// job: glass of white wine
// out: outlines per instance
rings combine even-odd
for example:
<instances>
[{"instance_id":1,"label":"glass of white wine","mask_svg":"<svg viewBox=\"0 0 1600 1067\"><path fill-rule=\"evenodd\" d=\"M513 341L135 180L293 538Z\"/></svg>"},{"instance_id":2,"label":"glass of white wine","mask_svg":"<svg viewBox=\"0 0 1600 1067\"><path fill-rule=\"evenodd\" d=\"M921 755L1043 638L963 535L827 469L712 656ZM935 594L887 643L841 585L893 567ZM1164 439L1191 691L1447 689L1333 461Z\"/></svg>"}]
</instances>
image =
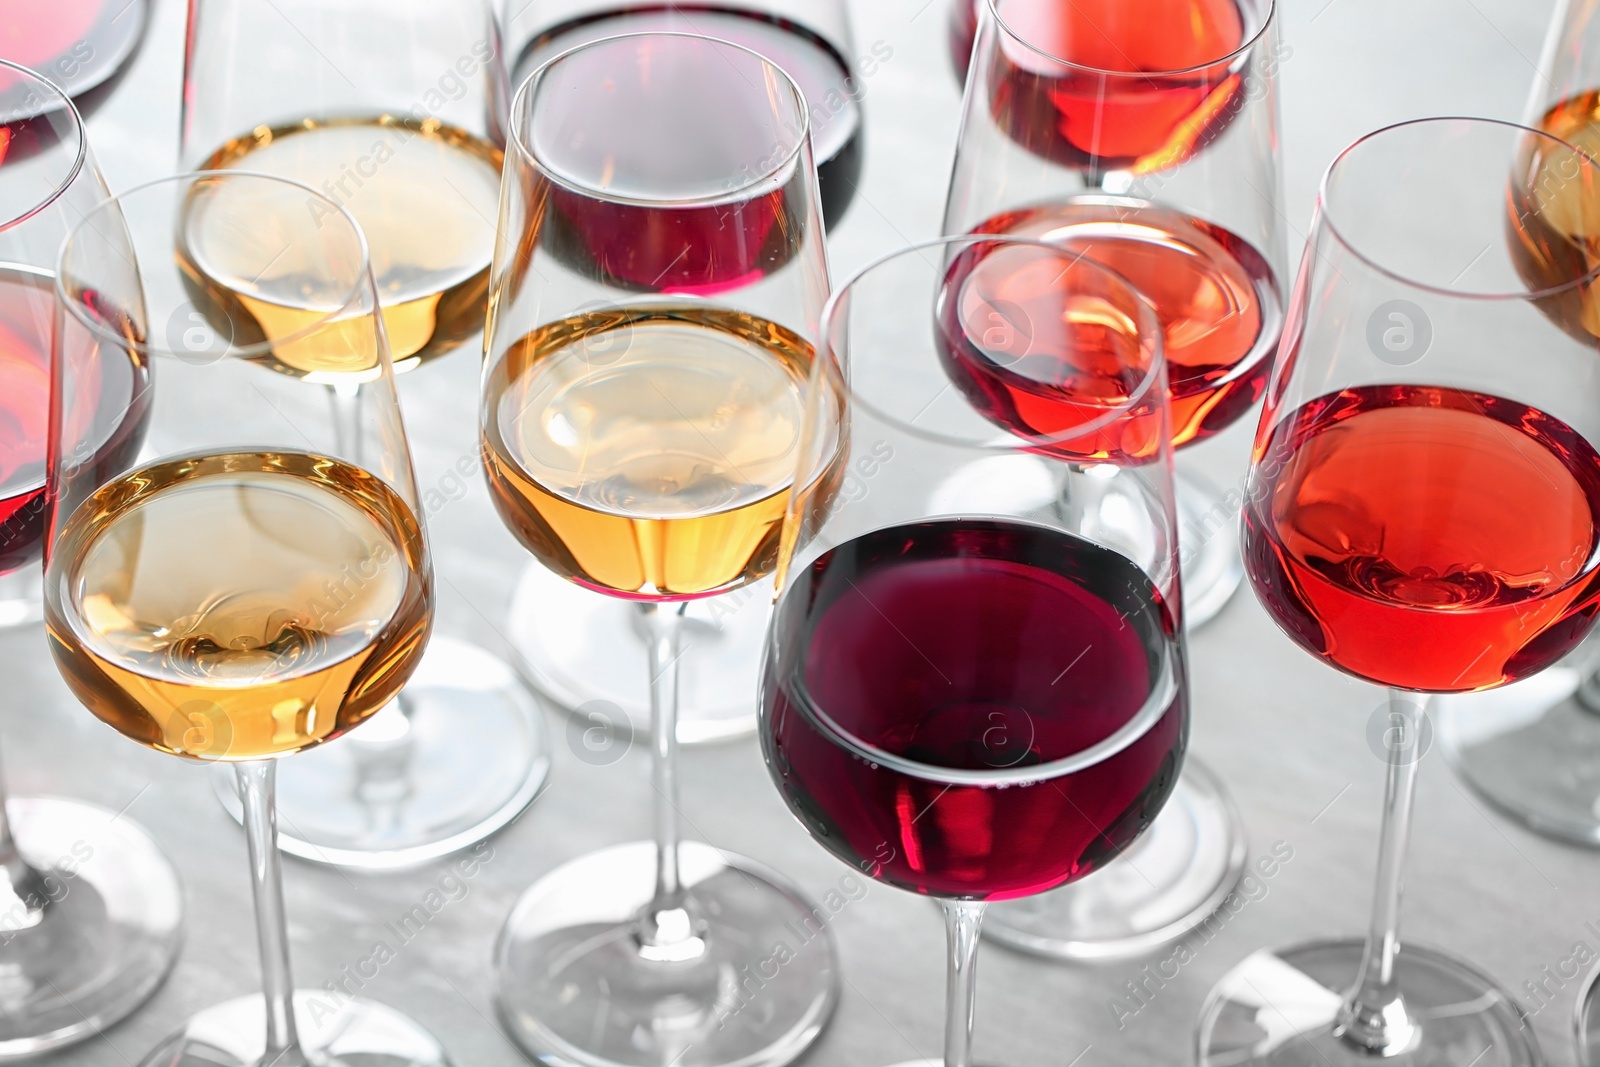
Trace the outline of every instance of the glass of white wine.
<instances>
[{"instance_id":1,"label":"glass of white wine","mask_svg":"<svg viewBox=\"0 0 1600 1067\"><path fill-rule=\"evenodd\" d=\"M232 765L244 800L264 991L202 1011L147 1058L163 1067L317 1063L334 1058L381 1067L446 1063L438 1042L408 1018L377 1004L327 992L293 992L274 806L277 759L335 740L386 706L418 666L432 627L434 594L421 510L363 235L347 213L307 186L267 176L212 171L151 182L91 210L62 246L56 273L56 319L48 492L52 505L46 548L45 614L51 652L70 689L97 717L143 745L190 760ZM272 373L260 364L306 357L362 368L362 403L352 419L337 419L326 389L305 376ZM103 397L104 366L132 358L149 365L153 386L109 407ZM109 463L95 443L134 416L146 427L142 458ZM262 321L287 304L321 313L295 330L263 342Z\"/></svg>"},{"instance_id":2,"label":"glass of white wine","mask_svg":"<svg viewBox=\"0 0 1600 1067\"><path fill-rule=\"evenodd\" d=\"M837 965L824 915L780 878L749 860L679 837L676 723L685 608L760 581L773 572L804 419L804 394L828 287L822 218L804 97L779 66L741 46L693 35L648 32L592 42L554 59L520 90L514 107L486 347L481 433L492 497L508 528L543 566L563 580L630 604L648 640L656 839L589 853L545 876L526 892L507 921L496 952L497 999L511 1035L539 1061L588 1067L776 1067L802 1054L822 1030L836 1001Z\"/></svg>"},{"instance_id":3,"label":"glass of white wine","mask_svg":"<svg viewBox=\"0 0 1600 1067\"><path fill-rule=\"evenodd\" d=\"M191 4L180 156L185 167L266 172L306 183L350 212L365 232L396 372L406 372L475 341L484 325L489 268L494 246L508 94L499 27L491 0L196 0ZM548 747L537 702L508 665L478 646L447 638L435 642L416 680L366 730L286 771L281 792L285 850L303 858L355 869L393 869L415 866L474 844L516 818L535 797L549 770ZM412 420L436 445L439 471L422 462L427 481L457 486L477 459L467 428L475 393L465 366L428 372ZM359 407L360 376L316 353L279 345L266 358L276 369L326 383L343 397L342 411ZM265 339L294 332L316 317L316 309L291 302L257 318ZM241 805L231 777L217 776L218 793L237 818Z\"/></svg>"}]
</instances>

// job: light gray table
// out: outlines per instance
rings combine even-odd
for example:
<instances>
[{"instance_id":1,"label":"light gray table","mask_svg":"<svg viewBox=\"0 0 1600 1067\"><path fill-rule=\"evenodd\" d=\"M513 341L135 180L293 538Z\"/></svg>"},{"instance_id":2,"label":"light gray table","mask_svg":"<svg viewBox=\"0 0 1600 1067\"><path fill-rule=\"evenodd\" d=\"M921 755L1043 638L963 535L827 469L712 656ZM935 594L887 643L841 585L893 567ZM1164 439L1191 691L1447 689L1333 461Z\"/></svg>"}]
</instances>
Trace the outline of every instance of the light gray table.
<instances>
[{"instance_id":1,"label":"light gray table","mask_svg":"<svg viewBox=\"0 0 1600 1067\"><path fill-rule=\"evenodd\" d=\"M1196 751L1224 776L1241 804L1257 856L1281 839L1295 857L1198 957L1119 1030L1107 1001L1141 965L1073 970L986 947L982 958L977 1051L983 1063L1093 1067L1190 1063L1192 1022L1208 987L1254 947L1361 930L1369 893L1384 767L1366 744L1366 725L1382 694L1324 668L1285 640L1246 592L1193 641ZM242 835L214 800L205 771L130 744L77 706L60 683L37 630L0 636L6 763L14 790L72 795L131 812L166 849L187 883L189 944L169 983L130 1021L56 1058L75 1067L130 1066L193 1010L259 988ZM1284 64L1286 213L1292 235L1304 235L1321 169L1352 138L1393 120L1429 114L1520 116L1550 5L1540 0L1287 0L1283 32L1294 53ZM492 1021L489 963L492 940L518 892L552 867L589 850L647 835L649 788L643 750L601 769L574 759L558 722L552 786L520 822L494 840L494 860L365 990L432 1028L464 1067L511 1067L523 1061ZM1471 959L1513 989L1570 953L1600 909L1600 856L1539 840L1489 815L1463 792L1436 753L1426 758L1410 874L1406 932ZM854 0L859 47L886 41L895 54L867 84L867 165L862 194L831 244L837 278L896 245L934 235L941 212L959 102L944 56L944 0ZM874 1067L940 1052L944 952L938 915L928 903L877 885L836 919L846 984L839 1013L809 1063ZM787 816L751 741L685 753L683 806L693 834L776 867L819 896L846 872ZM382 925L418 903L442 871L366 878L288 861L290 923L301 986L318 986L367 953ZM90 123L95 149L114 189L169 173L175 164L184 2L155 0L153 22L134 70ZM481 484L432 522L443 598L440 629L497 645L511 587L526 558L494 517ZM466 351L402 381L422 484L435 485L459 457L473 452L478 361ZM1575 982L1534 1023L1555 1067L1573 1063L1568 1023ZM1227 485L1241 477L1251 422L1201 450L1212 476Z\"/></svg>"}]
</instances>

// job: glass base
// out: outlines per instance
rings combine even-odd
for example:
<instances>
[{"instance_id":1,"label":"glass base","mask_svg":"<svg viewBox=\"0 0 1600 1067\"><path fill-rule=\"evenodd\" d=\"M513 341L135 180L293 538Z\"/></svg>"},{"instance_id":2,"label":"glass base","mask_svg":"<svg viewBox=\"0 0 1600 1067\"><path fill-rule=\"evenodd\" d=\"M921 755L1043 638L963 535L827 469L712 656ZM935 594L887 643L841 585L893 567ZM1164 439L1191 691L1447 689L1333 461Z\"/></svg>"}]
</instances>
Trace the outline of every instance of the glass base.
<instances>
[{"instance_id":1,"label":"glass base","mask_svg":"<svg viewBox=\"0 0 1600 1067\"><path fill-rule=\"evenodd\" d=\"M624 713L636 737L647 737L650 729L648 657L635 603L593 592L561 578L535 562L525 570L512 601L509 635L520 670L535 689L568 714L597 710L611 717L615 708ZM766 630L773 599L772 583L767 581L724 595L689 603L681 643L678 741L684 745L717 742L752 736L756 728L756 703Z\"/></svg>"},{"instance_id":2,"label":"glass base","mask_svg":"<svg viewBox=\"0 0 1600 1067\"><path fill-rule=\"evenodd\" d=\"M1449 763L1474 792L1502 813L1532 831L1570 843L1600 847L1600 725L1600 716L1582 706L1575 698L1583 675L1575 669L1556 667L1514 685L1488 692L1437 697L1438 733Z\"/></svg>"},{"instance_id":3,"label":"glass base","mask_svg":"<svg viewBox=\"0 0 1600 1067\"><path fill-rule=\"evenodd\" d=\"M1105 961L1140 957L1183 936L1216 911L1241 877L1247 857L1247 837L1237 809L1216 777L1197 760L1188 760L1173 795L1147 833L1117 859L1081 881L1033 897L989 905L982 933L990 940L1034 955L1069 961Z\"/></svg>"},{"instance_id":4,"label":"glass base","mask_svg":"<svg viewBox=\"0 0 1600 1067\"><path fill-rule=\"evenodd\" d=\"M351 1067L448 1067L450 1061L438 1040L406 1016L379 1004L322 991L298 991L294 993L294 1011L302 1049L311 1065L347 1065ZM144 1058L140 1067L256 1067L264 1057L266 1006L260 994L235 999L201 1011Z\"/></svg>"},{"instance_id":5,"label":"glass base","mask_svg":"<svg viewBox=\"0 0 1600 1067\"><path fill-rule=\"evenodd\" d=\"M44 879L38 890L50 901L32 925L25 904L6 886L0 890L0 1061L30 1057L92 1037L138 1008L160 985L176 959L182 940L182 891L175 871L150 838L127 817L74 801L51 798L11 798L6 808L21 855Z\"/></svg>"},{"instance_id":6,"label":"glass base","mask_svg":"<svg viewBox=\"0 0 1600 1067\"><path fill-rule=\"evenodd\" d=\"M43 618L43 571L37 563L0 577L0 631L41 622Z\"/></svg>"},{"instance_id":7,"label":"glass base","mask_svg":"<svg viewBox=\"0 0 1600 1067\"><path fill-rule=\"evenodd\" d=\"M1309 943L1281 952L1257 951L1229 972L1211 992L1203 1008L1198 1033L1198 1067L1370 1067L1375 1061L1420 1067L1542 1067L1542 1055L1519 1007L1487 977L1466 964L1432 950L1406 945L1399 952L1397 972L1402 993L1418 1030L1412 1049L1384 1058L1342 1041L1332 1033L1345 991L1354 986L1360 969L1364 945L1352 940Z\"/></svg>"},{"instance_id":8,"label":"glass base","mask_svg":"<svg viewBox=\"0 0 1600 1067\"><path fill-rule=\"evenodd\" d=\"M1577 1067L1600 1067L1600 965L1589 974L1578 997L1574 1019L1577 1059Z\"/></svg>"},{"instance_id":9,"label":"glass base","mask_svg":"<svg viewBox=\"0 0 1600 1067\"><path fill-rule=\"evenodd\" d=\"M1239 589L1245 576L1241 545L1240 514L1229 507L1223 495L1206 479L1180 466L1176 474L1176 497L1180 547L1185 627L1193 631L1215 618Z\"/></svg>"},{"instance_id":10,"label":"glass base","mask_svg":"<svg viewBox=\"0 0 1600 1067\"><path fill-rule=\"evenodd\" d=\"M798 1058L819 1035L837 1003L838 971L827 906L812 906L773 873L750 861L696 842L682 843L679 859L690 912L708 922L702 954L683 961L646 960L639 951L634 918L650 901L655 875L654 845L639 841L586 855L555 870L524 893L502 929L495 953L498 1010L511 1035L529 1056L550 1067L776 1067Z\"/></svg>"},{"instance_id":11,"label":"glass base","mask_svg":"<svg viewBox=\"0 0 1600 1067\"><path fill-rule=\"evenodd\" d=\"M398 870L417 866L475 845L516 819L534 799L548 776L551 760L542 710L508 665L475 646L445 637L434 637L419 668L396 701L344 737L279 764L277 803L281 851L311 861L356 870ZM216 766L212 785L235 821L243 817L232 765Z\"/></svg>"}]
</instances>

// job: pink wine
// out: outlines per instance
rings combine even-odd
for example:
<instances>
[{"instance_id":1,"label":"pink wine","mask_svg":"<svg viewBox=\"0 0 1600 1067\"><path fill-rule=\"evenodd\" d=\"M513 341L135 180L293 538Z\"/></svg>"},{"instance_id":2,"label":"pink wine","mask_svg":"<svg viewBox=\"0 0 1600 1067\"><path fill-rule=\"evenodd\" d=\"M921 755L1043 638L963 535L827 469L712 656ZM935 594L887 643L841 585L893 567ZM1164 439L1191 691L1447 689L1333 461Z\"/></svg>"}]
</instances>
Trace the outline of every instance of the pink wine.
<instances>
[{"instance_id":1,"label":"pink wine","mask_svg":"<svg viewBox=\"0 0 1600 1067\"><path fill-rule=\"evenodd\" d=\"M82 94L110 78L130 57L141 35L147 12L147 0L5 0L0 6L0 56L44 75L70 95ZM11 98L25 91L0 76L0 114L37 115L37 105L30 107L25 100Z\"/></svg>"}]
</instances>

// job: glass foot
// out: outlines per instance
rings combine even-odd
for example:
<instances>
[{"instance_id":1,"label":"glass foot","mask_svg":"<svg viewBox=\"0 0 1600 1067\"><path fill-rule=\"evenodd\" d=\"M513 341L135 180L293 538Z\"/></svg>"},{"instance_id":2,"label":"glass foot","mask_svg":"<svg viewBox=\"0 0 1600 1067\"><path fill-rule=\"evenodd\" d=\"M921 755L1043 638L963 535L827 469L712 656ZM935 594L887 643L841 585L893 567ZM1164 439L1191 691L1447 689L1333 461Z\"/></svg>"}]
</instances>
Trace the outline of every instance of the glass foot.
<instances>
[{"instance_id":1,"label":"glass foot","mask_svg":"<svg viewBox=\"0 0 1600 1067\"><path fill-rule=\"evenodd\" d=\"M536 563L525 569L511 606L509 636L523 674L540 693L568 714L596 711L609 717L615 708L624 713L635 737L648 737L650 718L646 648L635 603L596 593L560 578ZM774 594L770 580L734 592L688 604L682 640L678 737L681 744L720 742L752 735L756 728L756 704L765 635Z\"/></svg>"},{"instance_id":2,"label":"glass foot","mask_svg":"<svg viewBox=\"0 0 1600 1067\"><path fill-rule=\"evenodd\" d=\"M1070 961L1101 961L1132 958L1149 953L1191 931L1218 908L1240 879L1247 857L1247 836L1236 808L1215 775L1192 757L1186 764L1173 795L1145 835L1117 859L1079 882L1033 897L989 905L982 933L990 940L1035 955Z\"/></svg>"},{"instance_id":3,"label":"glass foot","mask_svg":"<svg viewBox=\"0 0 1600 1067\"><path fill-rule=\"evenodd\" d=\"M280 764L277 807L282 851L307 860L350 869L397 870L420 865L474 845L510 823L530 804L547 778L551 762L542 710L508 665L475 646L444 637L434 637L417 672L396 701L344 737ZM213 787L236 821L243 815L231 764L214 768Z\"/></svg>"},{"instance_id":4,"label":"glass foot","mask_svg":"<svg viewBox=\"0 0 1600 1067\"><path fill-rule=\"evenodd\" d=\"M1600 716L1582 706L1576 698L1582 675L1575 669L1556 667L1514 685L1481 693L1437 697L1438 731L1448 762L1473 791L1502 813L1531 830L1570 843L1600 847L1600 741Z\"/></svg>"},{"instance_id":5,"label":"glass foot","mask_svg":"<svg viewBox=\"0 0 1600 1067\"><path fill-rule=\"evenodd\" d=\"M1248 1064L1281 1067L1369 1067L1376 1061L1411 1067L1540 1067L1543 1057L1519 1007L1488 978L1467 964L1431 950L1407 945L1398 953L1397 972L1402 993L1418 1029L1412 1049L1381 1059L1334 1036L1333 1030L1344 992L1355 984L1362 958L1363 944L1354 940L1310 943L1277 953L1264 949L1245 959L1218 983L1203 1006L1198 1035L1199 1067L1243 1067Z\"/></svg>"},{"instance_id":6,"label":"glass foot","mask_svg":"<svg viewBox=\"0 0 1600 1067\"><path fill-rule=\"evenodd\" d=\"M1240 531L1241 514L1208 480L1181 467L1176 473L1176 494L1185 623L1186 629L1194 630L1215 618L1227 604L1243 582L1244 575Z\"/></svg>"},{"instance_id":7,"label":"glass foot","mask_svg":"<svg viewBox=\"0 0 1600 1067\"><path fill-rule=\"evenodd\" d=\"M0 630L38 623L43 619L43 569L36 563L0 577Z\"/></svg>"},{"instance_id":8,"label":"glass foot","mask_svg":"<svg viewBox=\"0 0 1600 1067\"><path fill-rule=\"evenodd\" d=\"M51 798L12 798L6 805L20 853L42 878L29 892L52 903L30 914L27 899L20 899L9 885L0 885L0 1061L33 1056L92 1037L132 1012L158 988L176 959L182 940L182 891L174 870L150 838L127 817L77 802Z\"/></svg>"},{"instance_id":9,"label":"glass foot","mask_svg":"<svg viewBox=\"0 0 1600 1067\"><path fill-rule=\"evenodd\" d=\"M1577 1067L1600 1067L1600 966L1590 973L1578 998L1574 1020L1576 1035Z\"/></svg>"},{"instance_id":10,"label":"glass foot","mask_svg":"<svg viewBox=\"0 0 1600 1067\"><path fill-rule=\"evenodd\" d=\"M294 998L295 1016L303 1053L312 1065L348 1065L352 1067L448 1067L450 1062L440 1043L411 1019L379 1004L320 991L296 991ZM229 1001L202 1011L145 1057L140 1067L256 1067L265 1054L265 1001L255 994Z\"/></svg>"},{"instance_id":11,"label":"glass foot","mask_svg":"<svg viewBox=\"0 0 1600 1067\"><path fill-rule=\"evenodd\" d=\"M647 960L640 953L633 919L651 898L655 872L653 844L640 842L603 850L566 863L526 891L508 918L496 948L497 1004L508 1030L529 1056L551 1067L776 1067L798 1058L820 1034L837 1001L838 972L829 921L847 903L812 905L764 867L701 843L687 842L680 847L680 863L690 911L707 923L701 954L678 961Z\"/></svg>"}]
</instances>

